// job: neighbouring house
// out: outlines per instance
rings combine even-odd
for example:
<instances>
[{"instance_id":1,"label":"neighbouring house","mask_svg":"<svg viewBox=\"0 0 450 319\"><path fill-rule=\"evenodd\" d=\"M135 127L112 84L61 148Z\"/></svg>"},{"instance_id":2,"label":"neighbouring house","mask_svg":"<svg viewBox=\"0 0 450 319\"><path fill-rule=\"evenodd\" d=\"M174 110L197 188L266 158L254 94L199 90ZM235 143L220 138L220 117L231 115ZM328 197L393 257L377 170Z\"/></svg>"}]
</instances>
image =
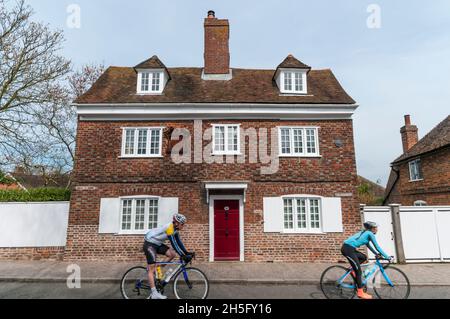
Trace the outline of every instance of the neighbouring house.
<instances>
[{"instance_id":1,"label":"neighbouring house","mask_svg":"<svg viewBox=\"0 0 450 319\"><path fill-rule=\"evenodd\" d=\"M169 222L176 211L187 215L188 222L181 235L188 249L196 252L200 261L290 262L333 262L339 259L342 240L360 228L352 115L358 106L341 86L330 69L316 70L289 55L274 69L230 68L229 37L229 20L216 18L214 12L210 12L204 22L205 40L204 67L167 67L156 55L134 67L109 67L88 92L75 101L78 114L77 143L65 260L127 260L143 261L142 244L146 230Z\"/></svg>"},{"instance_id":2,"label":"neighbouring house","mask_svg":"<svg viewBox=\"0 0 450 319\"><path fill-rule=\"evenodd\" d=\"M418 130L416 126L411 124L410 115L405 115L405 125L400 130L403 146L403 154L392 162L391 167L391 171L386 190L385 204L389 204L394 203L413 206L440 205L450 205L450 116L448 116L425 136L418 141Z\"/></svg>"},{"instance_id":3,"label":"neighbouring house","mask_svg":"<svg viewBox=\"0 0 450 319\"><path fill-rule=\"evenodd\" d=\"M358 175L358 180L357 184L358 190L358 199L360 204L364 204L372 206L373 205L377 206L382 204L384 199L385 188L378 184L370 180Z\"/></svg>"},{"instance_id":4,"label":"neighbouring house","mask_svg":"<svg viewBox=\"0 0 450 319\"><path fill-rule=\"evenodd\" d=\"M11 174L7 173L6 174L0 171L0 190L12 190L27 189L20 184Z\"/></svg>"}]
</instances>

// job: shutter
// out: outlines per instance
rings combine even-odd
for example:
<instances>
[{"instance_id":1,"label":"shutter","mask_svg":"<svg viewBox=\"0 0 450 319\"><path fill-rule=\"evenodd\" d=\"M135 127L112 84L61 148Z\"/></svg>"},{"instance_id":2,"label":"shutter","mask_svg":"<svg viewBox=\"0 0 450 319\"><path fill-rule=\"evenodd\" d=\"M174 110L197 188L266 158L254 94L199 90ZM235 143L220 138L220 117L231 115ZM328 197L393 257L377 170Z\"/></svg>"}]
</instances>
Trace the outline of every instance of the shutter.
<instances>
[{"instance_id":1,"label":"shutter","mask_svg":"<svg viewBox=\"0 0 450 319\"><path fill-rule=\"evenodd\" d=\"M323 232L333 233L333 232L337 233L338 232L343 232L342 216L341 199L340 197L330 197L326 198L322 198L322 226Z\"/></svg>"},{"instance_id":2,"label":"shutter","mask_svg":"<svg viewBox=\"0 0 450 319\"><path fill-rule=\"evenodd\" d=\"M120 198L102 198L100 204L99 232L99 233L110 234L114 234L119 232L120 228Z\"/></svg>"},{"instance_id":3,"label":"shutter","mask_svg":"<svg viewBox=\"0 0 450 319\"><path fill-rule=\"evenodd\" d=\"M165 224L172 222L172 218L175 213L178 213L178 198L176 197L171 198L167 197L162 197L159 199L158 216L158 227L159 227Z\"/></svg>"},{"instance_id":4,"label":"shutter","mask_svg":"<svg viewBox=\"0 0 450 319\"><path fill-rule=\"evenodd\" d=\"M282 232L283 228L283 202L281 197L264 197L263 200L263 205L264 227L264 232L269 232L278 233Z\"/></svg>"}]
</instances>

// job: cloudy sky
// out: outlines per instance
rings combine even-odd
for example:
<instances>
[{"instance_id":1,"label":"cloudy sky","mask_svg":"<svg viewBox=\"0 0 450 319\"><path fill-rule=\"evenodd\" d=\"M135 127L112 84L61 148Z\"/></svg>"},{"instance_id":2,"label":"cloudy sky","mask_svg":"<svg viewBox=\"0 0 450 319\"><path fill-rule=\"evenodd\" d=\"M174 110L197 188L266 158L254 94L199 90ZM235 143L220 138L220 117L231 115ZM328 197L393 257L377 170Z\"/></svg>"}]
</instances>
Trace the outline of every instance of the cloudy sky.
<instances>
[{"instance_id":1,"label":"cloudy sky","mask_svg":"<svg viewBox=\"0 0 450 319\"><path fill-rule=\"evenodd\" d=\"M263 68L274 68L290 53L314 68L331 68L346 90L361 105L354 117L357 164L359 174L385 185L389 171L389 163L402 152L399 130L403 123L403 114L411 114L412 120L419 128L419 137L423 136L450 113L450 1L386 0L317 0L313 1L293 0L225 0L126 0L28 0L36 12L35 18L50 23L51 27L63 29L67 39L64 52L77 65L88 63L102 63L106 65L132 66L154 54L158 55L167 66L203 66L203 19L209 9L215 10L217 18L229 18L231 25L231 36L230 40L232 67ZM371 14L368 9L372 3L381 8L381 28L369 28L367 22ZM81 9L81 24L79 28L67 23L72 3Z\"/></svg>"}]
</instances>

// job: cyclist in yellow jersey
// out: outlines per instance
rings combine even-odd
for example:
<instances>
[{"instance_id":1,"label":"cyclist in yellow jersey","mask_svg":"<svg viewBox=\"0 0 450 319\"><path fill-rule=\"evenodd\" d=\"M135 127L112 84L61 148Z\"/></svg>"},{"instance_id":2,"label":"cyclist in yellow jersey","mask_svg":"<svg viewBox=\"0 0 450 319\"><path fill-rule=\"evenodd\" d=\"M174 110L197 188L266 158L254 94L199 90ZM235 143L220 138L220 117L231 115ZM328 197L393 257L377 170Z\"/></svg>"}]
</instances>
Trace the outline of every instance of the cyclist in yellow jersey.
<instances>
[{"instance_id":1,"label":"cyclist in yellow jersey","mask_svg":"<svg viewBox=\"0 0 450 319\"><path fill-rule=\"evenodd\" d=\"M148 276L151 289L151 299L166 299L168 298L158 292L155 286L154 274L156 266L155 266L157 254L164 255L167 257L167 262L171 261L178 255L184 258L185 261L191 259L191 256L184 246L179 236L178 231L183 229L183 227L187 220L185 216L181 214L174 214L172 222L161 227L150 230L145 236L145 239L143 249L146 256L148 267ZM165 244L166 240L170 241L172 248L170 248Z\"/></svg>"}]
</instances>

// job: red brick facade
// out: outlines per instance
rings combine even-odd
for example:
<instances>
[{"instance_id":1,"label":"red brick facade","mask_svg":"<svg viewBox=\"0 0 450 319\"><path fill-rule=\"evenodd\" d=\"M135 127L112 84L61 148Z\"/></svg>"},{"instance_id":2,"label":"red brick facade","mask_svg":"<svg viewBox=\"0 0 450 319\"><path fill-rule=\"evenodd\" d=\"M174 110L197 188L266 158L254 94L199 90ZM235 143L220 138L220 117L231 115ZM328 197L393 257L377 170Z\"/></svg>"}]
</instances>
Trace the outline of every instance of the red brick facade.
<instances>
[{"instance_id":1,"label":"red brick facade","mask_svg":"<svg viewBox=\"0 0 450 319\"><path fill-rule=\"evenodd\" d=\"M23 248L0 248L0 260L15 260L19 261L32 260L42 260L59 261L63 260L65 249L65 247L25 247Z\"/></svg>"},{"instance_id":2,"label":"red brick facade","mask_svg":"<svg viewBox=\"0 0 450 319\"><path fill-rule=\"evenodd\" d=\"M209 213L203 181L237 180L248 182L248 187L244 209L244 253L245 261L265 262L270 261L301 262L335 262L340 255L340 247L343 239L359 227L360 219L355 190L357 177L354 150L352 120L290 121L258 120L234 120L225 123L240 123L243 130L250 128L269 130L278 126L319 126L320 158L280 158L279 172L263 176L259 168L265 164L256 163L190 164L174 164L167 153L168 141L166 136L163 141L162 158L128 159L119 158L121 149L122 127L158 126L187 128L193 136L194 121L152 122L80 121L78 127L76 158L74 177L75 185L71 201L67 244L65 254L66 260L130 260L143 261L142 245L143 235L106 235L98 233L100 202L101 198L137 195L153 195L179 198L179 211L186 215L189 221L181 235L188 249L196 252L200 260L207 261L209 254ZM342 205L344 233L312 234L285 234L263 233L263 197L278 196L289 194L310 194L331 197L342 196ZM203 130L221 121L203 121ZM242 153L249 154L249 143L246 139ZM342 145L337 146L336 140L340 140ZM203 141L204 147L211 142Z\"/></svg>"}]
</instances>

